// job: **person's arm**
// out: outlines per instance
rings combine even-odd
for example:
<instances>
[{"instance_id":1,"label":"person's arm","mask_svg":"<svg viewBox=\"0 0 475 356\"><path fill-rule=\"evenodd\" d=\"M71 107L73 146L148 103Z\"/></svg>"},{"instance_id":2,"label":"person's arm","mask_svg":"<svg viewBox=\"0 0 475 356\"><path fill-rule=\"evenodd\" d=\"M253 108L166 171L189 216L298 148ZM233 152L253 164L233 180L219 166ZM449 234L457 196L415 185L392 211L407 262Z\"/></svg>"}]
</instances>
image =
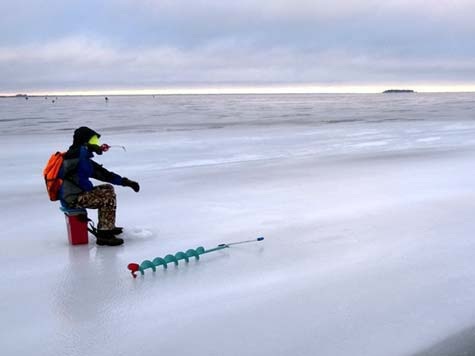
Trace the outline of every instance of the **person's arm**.
<instances>
[{"instance_id":1,"label":"person's arm","mask_svg":"<svg viewBox=\"0 0 475 356\"><path fill-rule=\"evenodd\" d=\"M119 176L119 175L106 169L101 165L91 160L94 169L93 172L94 172L92 177L99 180L107 182L112 184L124 186L129 187L135 191L135 192L139 192L140 188L139 184L137 182L127 179L129 178Z\"/></svg>"},{"instance_id":2,"label":"person's arm","mask_svg":"<svg viewBox=\"0 0 475 356\"><path fill-rule=\"evenodd\" d=\"M122 185L122 177L119 175L106 169L101 165L97 163L92 160L89 160L91 161L93 170L92 171L92 178L105 182L107 182L116 185Z\"/></svg>"},{"instance_id":3,"label":"person's arm","mask_svg":"<svg viewBox=\"0 0 475 356\"><path fill-rule=\"evenodd\" d=\"M90 160L93 169L92 173L92 177L96 179L116 185L126 186L131 188L136 192L140 191L140 187L137 182L130 180L106 169L101 165L91 160Z\"/></svg>"}]
</instances>

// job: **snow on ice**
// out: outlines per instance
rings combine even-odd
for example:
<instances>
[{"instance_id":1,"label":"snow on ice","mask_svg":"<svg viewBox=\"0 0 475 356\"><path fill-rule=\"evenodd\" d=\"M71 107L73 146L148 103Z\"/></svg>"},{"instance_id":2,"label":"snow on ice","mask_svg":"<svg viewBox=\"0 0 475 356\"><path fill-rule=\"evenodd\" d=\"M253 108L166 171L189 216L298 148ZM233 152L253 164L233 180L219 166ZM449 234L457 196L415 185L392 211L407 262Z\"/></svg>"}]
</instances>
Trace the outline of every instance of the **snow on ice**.
<instances>
[{"instance_id":1,"label":"snow on ice","mask_svg":"<svg viewBox=\"0 0 475 356\"><path fill-rule=\"evenodd\" d=\"M467 336L475 323L475 268L474 212L475 208L475 125L472 112L450 106L456 113L443 113L445 96L418 94L410 103L397 103L405 117L393 118L384 108L391 105L389 96L296 96L164 97L150 105L151 97L111 97L106 108L101 98L60 98L52 109L33 97L26 103L3 99L0 103L2 133L0 143L2 229L0 234L2 266L0 340L3 355L143 355L147 354L214 355L366 355L439 354L450 337L460 332L468 350L475 351ZM74 128L84 124L101 131L103 142L127 146L127 152L112 149L96 160L109 169L140 182L140 194L118 186L118 223L125 227L125 244L120 247L96 247L92 238L88 246L68 246L64 220L57 204L48 202L40 172L51 152L68 147ZM235 246L165 270L146 271L144 277L131 278L126 264L201 246L211 248L219 244L253 238L265 235L265 242ZM314 121L290 120L303 104L312 108ZM337 110L343 104L359 108L351 121ZM440 112L427 118L429 104ZM460 108L474 97L464 95ZM228 118L220 123L217 112ZM229 118L239 112L242 120Z\"/></svg>"}]
</instances>

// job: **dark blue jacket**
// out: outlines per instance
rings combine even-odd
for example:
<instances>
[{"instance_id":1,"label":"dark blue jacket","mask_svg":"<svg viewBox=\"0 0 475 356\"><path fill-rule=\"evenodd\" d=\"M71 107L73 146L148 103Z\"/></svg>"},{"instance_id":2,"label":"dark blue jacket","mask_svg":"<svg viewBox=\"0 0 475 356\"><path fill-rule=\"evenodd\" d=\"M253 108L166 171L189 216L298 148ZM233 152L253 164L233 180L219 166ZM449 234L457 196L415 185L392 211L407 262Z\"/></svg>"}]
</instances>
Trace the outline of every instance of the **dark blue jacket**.
<instances>
[{"instance_id":1,"label":"dark blue jacket","mask_svg":"<svg viewBox=\"0 0 475 356\"><path fill-rule=\"evenodd\" d=\"M94 186L90 179L91 178L117 185L122 185L122 177L119 175L106 169L101 165L92 160L93 154L85 145L79 146L71 146L69 150L65 154L63 163L59 176L64 180L59 193L62 206L73 207L79 194L93 190Z\"/></svg>"}]
</instances>

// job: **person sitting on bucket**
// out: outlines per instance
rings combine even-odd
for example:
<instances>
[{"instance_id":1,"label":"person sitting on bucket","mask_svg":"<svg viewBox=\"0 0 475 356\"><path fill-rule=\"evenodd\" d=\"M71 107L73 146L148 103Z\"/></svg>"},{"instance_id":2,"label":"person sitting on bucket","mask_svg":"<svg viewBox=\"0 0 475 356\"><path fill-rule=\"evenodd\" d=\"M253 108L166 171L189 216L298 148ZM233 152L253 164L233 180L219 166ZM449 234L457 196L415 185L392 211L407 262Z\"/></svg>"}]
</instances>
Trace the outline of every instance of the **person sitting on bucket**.
<instances>
[{"instance_id":1,"label":"person sitting on bucket","mask_svg":"<svg viewBox=\"0 0 475 356\"><path fill-rule=\"evenodd\" d=\"M116 214L116 196L113 185L119 185L129 187L137 192L141 189L138 183L108 170L91 159L96 154L101 155L104 150L99 141L100 135L95 131L87 127L80 127L74 131L73 143L65 154L61 170L61 176L63 181L59 194L62 205L68 208L81 208L98 209L97 240L98 245L114 246L123 244L123 239L115 237L122 232L122 228L115 226ZM92 185L90 177L111 184Z\"/></svg>"}]
</instances>

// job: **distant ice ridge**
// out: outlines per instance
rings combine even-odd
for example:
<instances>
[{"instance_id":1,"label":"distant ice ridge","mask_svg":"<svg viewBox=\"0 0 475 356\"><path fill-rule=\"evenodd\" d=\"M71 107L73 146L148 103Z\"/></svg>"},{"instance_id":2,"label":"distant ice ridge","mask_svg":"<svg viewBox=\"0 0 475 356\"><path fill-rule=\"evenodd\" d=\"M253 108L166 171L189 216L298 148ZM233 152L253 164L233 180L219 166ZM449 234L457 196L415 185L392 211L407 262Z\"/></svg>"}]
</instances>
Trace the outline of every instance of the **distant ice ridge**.
<instances>
[{"instance_id":1,"label":"distant ice ridge","mask_svg":"<svg viewBox=\"0 0 475 356\"><path fill-rule=\"evenodd\" d=\"M113 139L130 146L130 150L125 154L129 157L140 150L145 149L156 154L146 156L145 164L153 169L170 169L266 160L312 156L319 157L332 157L336 156L349 157L360 155L398 152L438 151L461 149L475 146L475 122L470 128L458 129L450 129L437 123L420 121L410 125L396 122L366 124L350 123L338 126L327 126L319 128L293 127L256 127L224 128L217 130L142 134L139 141L126 142L131 139L120 136L112 135ZM139 159L132 159L133 163Z\"/></svg>"},{"instance_id":2,"label":"distant ice ridge","mask_svg":"<svg viewBox=\"0 0 475 356\"><path fill-rule=\"evenodd\" d=\"M408 128L416 121L439 123L440 129L444 125L450 130L473 128L472 118L475 112L473 105L475 93L427 94L418 93L413 95L398 98L382 94L330 95L305 94L299 95L228 95L156 96L126 96L110 97L109 103L105 103L103 97L61 97L53 104L41 98L31 97L29 101L12 98L0 100L0 135L66 133L79 126L86 125L108 133L180 132L194 130L212 130L229 127L250 127L301 126L308 129L351 124L364 124L405 123Z\"/></svg>"},{"instance_id":3,"label":"distant ice ridge","mask_svg":"<svg viewBox=\"0 0 475 356\"><path fill-rule=\"evenodd\" d=\"M422 142L432 142L441 140L441 137L427 137L425 138L421 138L417 139L417 141Z\"/></svg>"},{"instance_id":4,"label":"distant ice ridge","mask_svg":"<svg viewBox=\"0 0 475 356\"><path fill-rule=\"evenodd\" d=\"M389 141L370 141L368 142L364 142L356 144L355 143L355 147L366 147L383 146L388 145Z\"/></svg>"},{"instance_id":5,"label":"distant ice ridge","mask_svg":"<svg viewBox=\"0 0 475 356\"><path fill-rule=\"evenodd\" d=\"M265 158L264 156L254 155L238 155L236 156L228 157L224 157L221 159L195 160L179 162L171 166L171 168L191 167L198 166L202 166L219 164L232 163L236 163L243 162L260 160ZM274 158L272 157L266 157L269 158Z\"/></svg>"}]
</instances>

